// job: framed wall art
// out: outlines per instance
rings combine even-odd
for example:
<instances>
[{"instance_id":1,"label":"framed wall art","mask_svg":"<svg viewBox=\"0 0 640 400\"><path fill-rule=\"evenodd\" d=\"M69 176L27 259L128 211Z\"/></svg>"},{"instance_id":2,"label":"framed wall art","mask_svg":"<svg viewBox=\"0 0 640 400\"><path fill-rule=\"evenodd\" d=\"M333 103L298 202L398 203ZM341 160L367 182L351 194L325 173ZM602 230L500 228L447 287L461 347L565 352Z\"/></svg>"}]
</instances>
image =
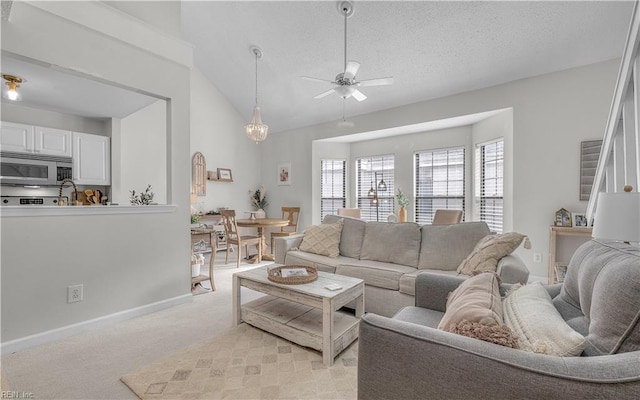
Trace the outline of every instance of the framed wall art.
<instances>
[{"instance_id":1,"label":"framed wall art","mask_svg":"<svg viewBox=\"0 0 640 400\"><path fill-rule=\"evenodd\" d=\"M229 182L233 181L232 176L231 169L223 168L217 168L218 180L221 181L225 181Z\"/></svg>"},{"instance_id":2,"label":"framed wall art","mask_svg":"<svg viewBox=\"0 0 640 400\"><path fill-rule=\"evenodd\" d=\"M279 185L291 185L291 163L287 162L289 163L282 163L278 164L277 178L278 184Z\"/></svg>"}]
</instances>

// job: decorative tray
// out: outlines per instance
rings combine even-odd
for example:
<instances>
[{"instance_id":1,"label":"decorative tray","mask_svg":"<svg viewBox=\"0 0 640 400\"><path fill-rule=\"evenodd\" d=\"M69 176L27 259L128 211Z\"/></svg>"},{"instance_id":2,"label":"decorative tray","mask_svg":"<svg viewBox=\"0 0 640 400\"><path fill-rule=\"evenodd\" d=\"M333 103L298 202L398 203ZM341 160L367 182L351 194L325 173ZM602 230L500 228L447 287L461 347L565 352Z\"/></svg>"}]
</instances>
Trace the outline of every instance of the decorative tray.
<instances>
[{"instance_id":1,"label":"decorative tray","mask_svg":"<svg viewBox=\"0 0 640 400\"><path fill-rule=\"evenodd\" d=\"M274 282L284 284L301 284L313 282L318 278L317 268L312 266L292 265L285 266L281 266L268 269L268 279Z\"/></svg>"}]
</instances>

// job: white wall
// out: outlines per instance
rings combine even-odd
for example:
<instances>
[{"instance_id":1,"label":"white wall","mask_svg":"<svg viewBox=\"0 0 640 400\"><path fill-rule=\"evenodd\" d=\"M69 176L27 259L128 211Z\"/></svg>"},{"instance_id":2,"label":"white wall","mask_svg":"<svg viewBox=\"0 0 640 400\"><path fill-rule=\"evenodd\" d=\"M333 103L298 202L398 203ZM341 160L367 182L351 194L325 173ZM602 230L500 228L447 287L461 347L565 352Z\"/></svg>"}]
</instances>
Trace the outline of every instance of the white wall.
<instances>
[{"instance_id":1,"label":"white wall","mask_svg":"<svg viewBox=\"0 0 640 400\"><path fill-rule=\"evenodd\" d=\"M111 176L114 187L112 191L112 201L121 204L129 204L130 190L135 190L137 194L143 192L150 183L154 195L154 202L161 204L167 204L166 147L167 143L166 104L165 100L158 100L150 105L120 120L120 128L116 133L121 137L112 143L112 153L119 153L119 174Z\"/></svg>"},{"instance_id":2,"label":"white wall","mask_svg":"<svg viewBox=\"0 0 640 400\"><path fill-rule=\"evenodd\" d=\"M579 172L579 146L581 141L603 136L620 60L611 60L604 62L512 82L488 88L373 113L352 118L355 126L336 130L336 122L322 124L272 135L263 148L263 181L275 182L274 171L279 161L286 159L291 161L297 179L291 187L276 187L275 204L296 199L305 206L313 203L312 170L312 141L355 133L384 129L500 109L513 108L513 220L511 229L530 235L533 250L520 253L533 275L546 276L549 228L556 210L563 207L573 211L583 211L587 204L578 200ZM313 216L308 205L301 216L301 225L311 224ZM543 262L534 264L531 259L534 252L543 254Z\"/></svg>"},{"instance_id":3,"label":"white wall","mask_svg":"<svg viewBox=\"0 0 640 400\"><path fill-rule=\"evenodd\" d=\"M2 121L12 122L73 131L106 136L110 136L107 121L98 119L87 118L73 115L50 111L26 107L16 104L11 104L2 102Z\"/></svg>"},{"instance_id":4,"label":"white wall","mask_svg":"<svg viewBox=\"0 0 640 400\"><path fill-rule=\"evenodd\" d=\"M167 177L168 201L176 205L174 213L156 214L106 215L23 217L2 217L1 236L2 293L2 343L171 299L190 299L189 232L190 145L189 84L168 77L189 77L192 49L178 40L168 40L164 35L155 35L141 26L139 31L147 35L128 37L125 32L116 30L104 20L131 26L135 21L123 19L99 2L13 2L10 21L2 21L2 50L28 58L63 67L97 74L107 81L156 95L169 100L167 150L170 160ZM84 302L66 304L67 285L85 284ZM141 43L149 43L149 49L140 48ZM153 51L163 51L162 57Z\"/></svg>"},{"instance_id":5,"label":"white wall","mask_svg":"<svg viewBox=\"0 0 640 400\"><path fill-rule=\"evenodd\" d=\"M231 168L233 182L208 181L206 196L198 196L198 204L193 207L205 212L223 207L235 209L240 218L247 216L242 212L252 210L247 190L256 190L262 184L261 163L261 151L262 143L256 144L246 137L242 126L248 122L243 117L204 76L198 69L194 68L191 75L191 137L190 152L191 158L195 152L201 152L205 158L207 171L215 171L219 168ZM266 183L269 198L273 187ZM251 111L250 103L247 107L247 114Z\"/></svg>"}]
</instances>

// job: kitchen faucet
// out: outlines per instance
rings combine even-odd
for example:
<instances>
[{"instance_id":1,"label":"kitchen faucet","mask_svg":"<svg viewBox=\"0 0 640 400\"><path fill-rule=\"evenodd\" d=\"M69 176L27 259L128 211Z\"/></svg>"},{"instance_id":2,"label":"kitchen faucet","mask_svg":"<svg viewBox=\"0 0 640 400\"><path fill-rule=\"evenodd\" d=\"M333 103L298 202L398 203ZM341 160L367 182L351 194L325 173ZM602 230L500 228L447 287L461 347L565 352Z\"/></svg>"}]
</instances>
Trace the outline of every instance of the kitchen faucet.
<instances>
[{"instance_id":1,"label":"kitchen faucet","mask_svg":"<svg viewBox=\"0 0 640 400\"><path fill-rule=\"evenodd\" d=\"M62 197L62 191L65 184L66 183L70 183L73 185L74 191L74 197L70 204L71 205L79 205L78 202L78 193L76 184L74 183L72 179L66 178L65 177L62 182L59 189L58 204L58 206L62 206L66 204L65 203Z\"/></svg>"}]
</instances>

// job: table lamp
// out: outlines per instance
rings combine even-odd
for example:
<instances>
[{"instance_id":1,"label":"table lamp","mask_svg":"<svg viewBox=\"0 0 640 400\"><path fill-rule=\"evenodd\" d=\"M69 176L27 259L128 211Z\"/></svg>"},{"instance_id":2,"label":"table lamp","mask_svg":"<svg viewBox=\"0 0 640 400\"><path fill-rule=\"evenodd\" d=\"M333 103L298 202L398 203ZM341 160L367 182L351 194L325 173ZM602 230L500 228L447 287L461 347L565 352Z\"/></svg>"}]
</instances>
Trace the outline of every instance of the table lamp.
<instances>
[{"instance_id":1,"label":"table lamp","mask_svg":"<svg viewBox=\"0 0 640 400\"><path fill-rule=\"evenodd\" d=\"M640 192L631 192L631 186L625 186L624 192L614 192L616 193L603 192L599 193L598 201L594 219L594 227L592 233L593 238L602 240L631 242L636 244L640 243Z\"/></svg>"}]
</instances>

